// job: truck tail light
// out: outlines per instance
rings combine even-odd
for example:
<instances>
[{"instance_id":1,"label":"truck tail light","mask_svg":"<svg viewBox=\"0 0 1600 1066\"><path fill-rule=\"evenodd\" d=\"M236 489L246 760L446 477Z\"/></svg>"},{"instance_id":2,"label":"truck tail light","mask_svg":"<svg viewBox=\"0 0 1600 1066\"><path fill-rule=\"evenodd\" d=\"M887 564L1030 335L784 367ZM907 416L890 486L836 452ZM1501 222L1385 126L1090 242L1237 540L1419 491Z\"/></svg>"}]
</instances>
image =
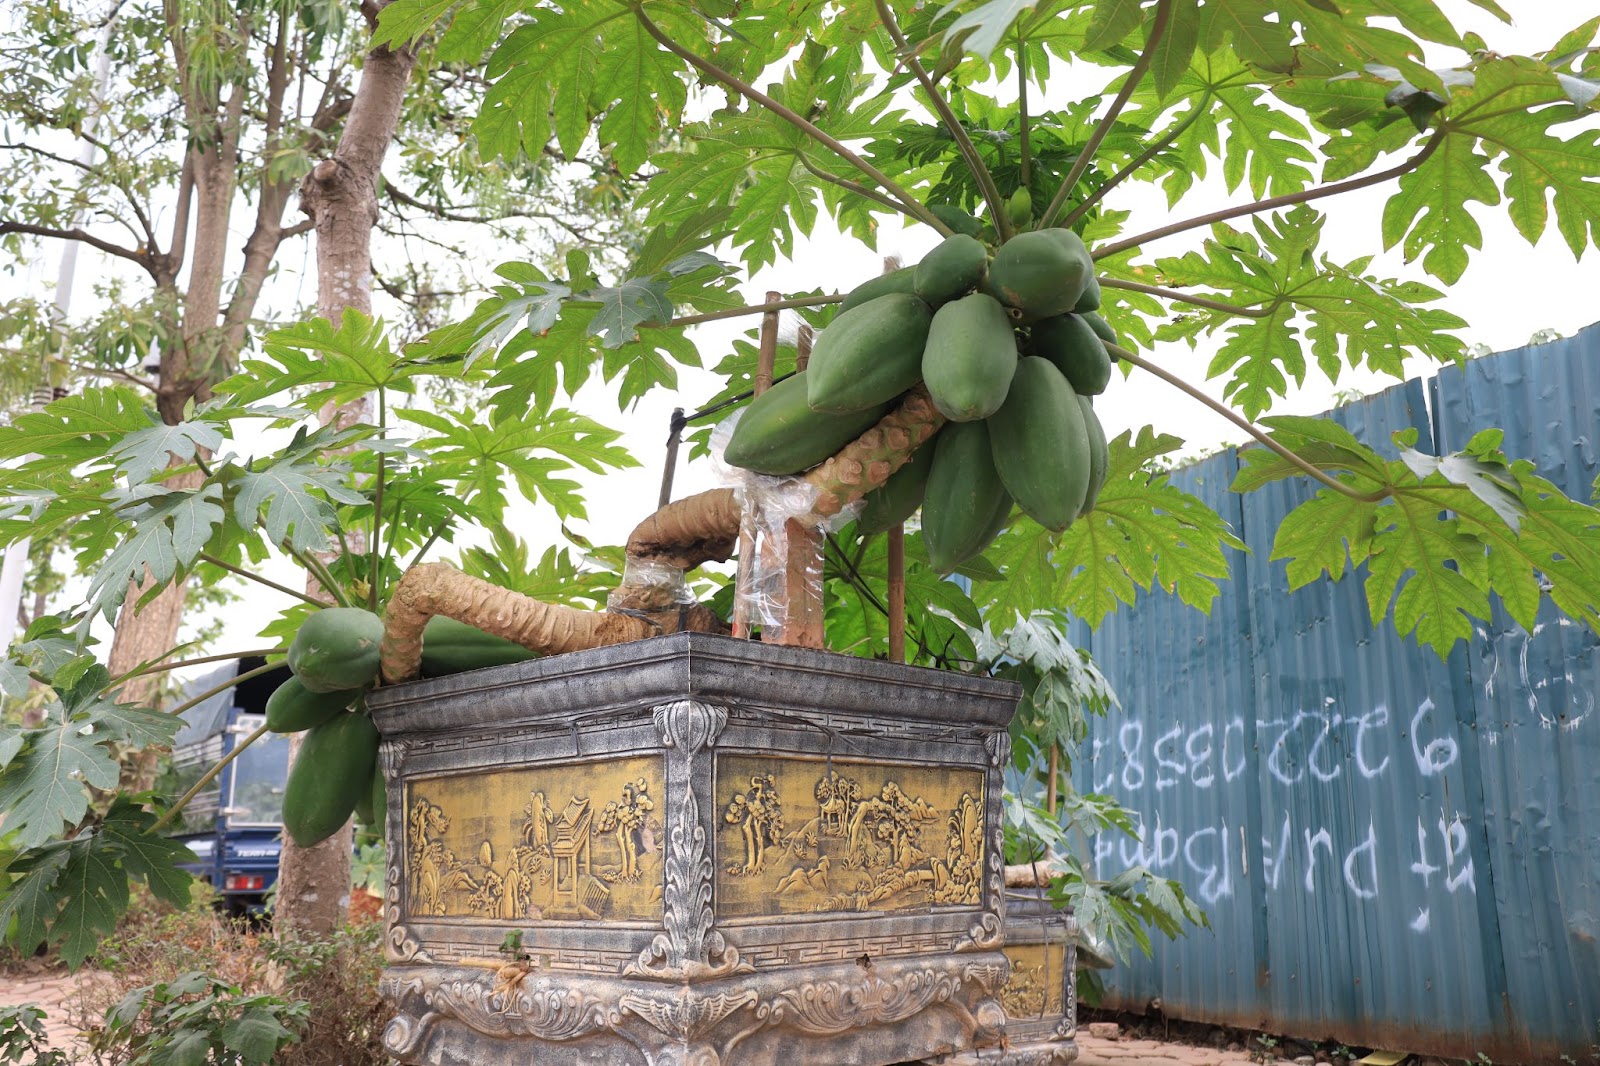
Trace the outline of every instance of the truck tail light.
<instances>
[{"instance_id":1,"label":"truck tail light","mask_svg":"<svg viewBox=\"0 0 1600 1066\"><path fill-rule=\"evenodd\" d=\"M230 875L225 878L224 887L226 891L259 891L265 887L265 875Z\"/></svg>"}]
</instances>

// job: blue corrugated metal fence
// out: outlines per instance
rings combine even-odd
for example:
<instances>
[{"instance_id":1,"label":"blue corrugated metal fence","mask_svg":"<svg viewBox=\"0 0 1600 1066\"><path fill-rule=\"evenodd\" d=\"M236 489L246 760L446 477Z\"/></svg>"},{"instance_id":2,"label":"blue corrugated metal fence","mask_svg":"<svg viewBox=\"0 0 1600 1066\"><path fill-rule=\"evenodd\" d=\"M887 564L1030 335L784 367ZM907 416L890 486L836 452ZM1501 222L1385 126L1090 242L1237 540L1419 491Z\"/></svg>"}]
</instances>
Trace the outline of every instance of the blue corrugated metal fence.
<instances>
[{"instance_id":1,"label":"blue corrugated metal fence","mask_svg":"<svg viewBox=\"0 0 1600 1066\"><path fill-rule=\"evenodd\" d=\"M1136 861L1183 882L1209 913L1212 925L1111 973L1110 1005L1138 1011L1158 995L1168 1016L1466 1058L1481 1052L1499 1061L1588 1060L1600 1014L1600 659L1594 634L1546 606L1531 634L1501 615L1445 661L1385 625L1371 627L1362 585L1348 578L1289 591L1283 564L1268 561L1277 524L1312 491L1288 481L1243 498L1226 492L1239 460L1233 449L1176 472L1173 480L1228 516L1252 551L1232 557L1232 576L1208 617L1164 596L1149 596L1079 637L1113 681L1125 710L1095 724L1074 769L1078 787L1113 794L1142 815L1143 842L1095 841L1096 858L1107 873ZM1567 340L1478 359L1338 409L1333 416L1366 442L1384 449L1395 429L1415 428L1421 449L1457 450L1477 428L1502 427L1508 455L1529 458L1571 497L1588 500L1600 461L1600 325Z\"/></svg>"}]
</instances>

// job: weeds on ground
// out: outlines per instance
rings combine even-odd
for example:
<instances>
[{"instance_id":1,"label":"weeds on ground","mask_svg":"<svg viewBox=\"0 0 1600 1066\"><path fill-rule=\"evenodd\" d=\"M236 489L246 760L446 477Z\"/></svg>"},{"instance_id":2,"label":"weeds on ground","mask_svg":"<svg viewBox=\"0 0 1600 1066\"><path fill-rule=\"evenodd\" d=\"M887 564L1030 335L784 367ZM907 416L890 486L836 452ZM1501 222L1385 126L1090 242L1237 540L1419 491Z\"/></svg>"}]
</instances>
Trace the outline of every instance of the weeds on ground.
<instances>
[{"instance_id":1,"label":"weeds on ground","mask_svg":"<svg viewBox=\"0 0 1600 1066\"><path fill-rule=\"evenodd\" d=\"M42 1022L46 1015L43 1010L31 1003L14 1006L0 1006L0 1064L26 1064L30 1066L67 1066L68 1060L64 1052L57 1050L46 1050L46 1035Z\"/></svg>"},{"instance_id":2,"label":"weeds on ground","mask_svg":"<svg viewBox=\"0 0 1600 1066\"><path fill-rule=\"evenodd\" d=\"M278 1013L279 1024L298 1033L298 1039L277 1049L270 1061L288 1066L383 1066L388 1060L380 1041L387 1015L377 995L377 980L382 967L381 925L368 921L345 927L327 940L278 935L244 920L224 918L202 901L182 911L151 909L129 919L89 963L105 975L80 985L72 1022L90 1033L92 1043L115 1032L122 1035L116 1044L101 1042L91 1061L100 1066L126 1063L129 1042L156 1028L195 1028L193 1016L147 1009L159 996L155 990L198 978L210 983L211 991L184 995L219 998L238 1006L246 1003L272 1011L304 1010L303 1015ZM119 1027L118 1007L135 993L144 996L145 1009ZM215 1036L219 1030L208 1022L198 1027Z\"/></svg>"},{"instance_id":3,"label":"weeds on ground","mask_svg":"<svg viewBox=\"0 0 1600 1066\"><path fill-rule=\"evenodd\" d=\"M295 1042L305 1026L311 1008L306 1002L289 1000L269 994L246 994L238 988L199 972L187 972L171 982L160 982L133 990L108 1012L104 1025L90 1033L90 1048L95 1054L108 1053L131 1066L161 1066L168 1063L215 1063L221 1066L267 1066L283 1048Z\"/></svg>"}]
</instances>

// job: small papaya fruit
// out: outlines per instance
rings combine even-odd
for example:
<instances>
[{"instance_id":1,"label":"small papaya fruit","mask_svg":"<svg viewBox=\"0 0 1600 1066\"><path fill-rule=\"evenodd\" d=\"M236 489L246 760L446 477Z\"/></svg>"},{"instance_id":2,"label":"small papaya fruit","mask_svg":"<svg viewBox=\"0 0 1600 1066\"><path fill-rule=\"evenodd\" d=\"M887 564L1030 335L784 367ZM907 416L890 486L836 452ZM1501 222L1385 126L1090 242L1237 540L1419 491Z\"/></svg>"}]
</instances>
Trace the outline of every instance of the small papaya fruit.
<instances>
[{"instance_id":1,"label":"small papaya fruit","mask_svg":"<svg viewBox=\"0 0 1600 1066\"><path fill-rule=\"evenodd\" d=\"M1019 186L1007 201L1007 212L1010 222L1015 226L1021 227L1029 223L1032 219L1032 201L1031 194L1026 186Z\"/></svg>"},{"instance_id":2,"label":"small papaya fruit","mask_svg":"<svg viewBox=\"0 0 1600 1066\"><path fill-rule=\"evenodd\" d=\"M265 708L266 723L269 730L278 733L293 733L308 729L346 710L359 694L359 690L346 690L323 693L309 691L298 677L290 676L269 695Z\"/></svg>"},{"instance_id":3,"label":"small papaya fruit","mask_svg":"<svg viewBox=\"0 0 1600 1066\"><path fill-rule=\"evenodd\" d=\"M1024 321L1070 312L1082 296L1093 268L1087 249L1074 232L1065 229L1051 228L1020 233L1002 245L995 255L988 272L989 288L1009 307L1016 309Z\"/></svg>"},{"instance_id":4,"label":"small papaya fruit","mask_svg":"<svg viewBox=\"0 0 1600 1066\"><path fill-rule=\"evenodd\" d=\"M1020 360L1006 403L987 422L995 469L1004 487L1022 511L1050 530L1062 531L1075 519L1085 503L1090 475L1090 439L1077 398L1065 378L1048 359L1032 355Z\"/></svg>"},{"instance_id":5,"label":"small papaya fruit","mask_svg":"<svg viewBox=\"0 0 1600 1066\"><path fill-rule=\"evenodd\" d=\"M922 530L931 565L940 572L947 572L983 551L998 532L1013 504L995 468L988 429L985 421L947 424L938 434L922 508Z\"/></svg>"},{"instance_id":6,"label":"small papaya fruit","mask_svg":"<svg viewBox=\"0 0 1600 1066\"><path fill-rule=\"evenodd\" d=\"M1097 311L1081 312L1081 317L1087 322L1096 335L1106 344L1118 344L1117 336L1103 317Z\"/></svg>"},{"instance_id":7,"label":"small papaya fruit","mask_svg":"<svg viewBox=\"0 0 1600 1066\"><path fill-rule=\"evenodd\" d=\"M858 286L850 292L840 306L840 313L882 296L894 293L911 293L914 289L917 267L908 266L877 276Z\"/></svg>"},{"instance_id":8,"label":"small papaya fruit","mask_svg":"<svg viewBox=\"0 0 1600 1066\"><path fill-rule=\"evenodd\" d=\"M1090 397L1079 395L1078 400L1089 439L1089 477L1085 501L1079 513L1080 517L1089 514L1094 508L1107 477L1109 462L1108 444L1104 429L1095 411Z\"/></svg>"},{"instance_id":9,"label":"small papaya fruit","mask_svg":"<svg viewBox=\"0 0 1600 1066\"><path fill-rule=\"evenodd\" d=\"M916 268L915 291L917 296L930 306L935 308L972 290L981 282L988 263L988 252L984 245L974 237L958 233L947 238L925 256Z\"/></svg>"},{"instance_id":10,"label":"small papaya fruit","mask_svg":"<svg viewBox=\"0 0 1600 1066\"><path fill-rule=\"evenodd\" d=\"M1034 323L1031 330L1034 354L1050 360L1080 395L1100 395L1108 385L1112 371L1111 360L1103 342L1082 315L1068 314L1044 319Z\"/></svg>"},{"instance_id":11,"label":"small papaya fruit","mask_svg":"<svg viewBox=\"0 0 1600 1066\"><path fill-rule=\"evenodd\" d=\"M984 224L980 219L957 207L947 204L928 205L930 213L956 233L977 237L981 234Z\"/></svg>"},{"instance_id":12,"label":"small papaya fruit","mask_svg":"<svg viewBox=\"0 0 1600 1066\"><path fill-rule=\"evenodd\" d=\"M724 459L731 465L774 476L797 473L821 463L873 425L887 409L886 403L845 414L817 413L807 403L809 369L778 382L750 403L738 421L725 449Z\"/></svg>"},{"instance_id":13,"label":"small papaya fruit","mask_svg":"<svg viewBox=\"0 0 1600 1066\"><path fill-rule=\"evenodd\" d=\"M383 620L375 613L359 608L329 607L315 612L301 625L287 652L287 665L307 690L316 694L364 688L378 678L380 646L384 630Z\"/></svg>"},{"instance_id":14,"label":"small papaya fruit","mask_svg":"<svg viewBox=\"0 0 1600 1066\"><path fill-rule=\"evenodd\" d=\"M1004 308L994 298L979 292L943 305L933 317L921 365L923 380L937 409L953 422L981 421L996 411L1004 401L1018 360L1015 332Z\"/></svg>"},{"instance_id":15,"label":"small papaya fruit","mask_svg":"<svg viewBox=\"0 0 1600 1066\"><path fill-rule=\"evenodd\" d=\"M808 403L814 411L841 414L876 408L915 385L921 377L921 359L933 313L926 303L912 294L892 293L861 304L837 316L816 338L806 373Z\"/></svg>"},{"instance_id":16,"label":"small papaya fruit","mask_svg":"<svg viewBox=\"0 0 1600 1066\"><path fill-rule=\"evenodd\" d=\"M1101 305L1102 295L1100 281L1091 268L1083 293L1073 307L1074 313L1083 314L1098 311Z\"/></svg>"},{"instance_id":17,"label":"small papaya fruit","mask_svg":"<svg viewBox=\"0 0 1600 1066\"><path fill-rule=\"evenodd\" d=\"M370 795L380 735L366 714L345 713L309 729L291 768L285 788L283 803L283 822L292 840L300 847L310 847L332 835L350 819L363 795Z\"/></svg>"},{"instance_id":18,"label":"small papaya fruit","mask_svg":"<svg viewBox=\"0 0 1600 1066\"><path fill-rule=\"evenodd\" d=\"M523 661L538 657L536 653L509 640L485 632L473 626L443 615L436 615L428 620L424 629L421 665L423 677L434 677Z\"/></svg>"},{"instance_id":19,"label":"small papaya fruit","mask_svg":"<svg viewBox=\"0 0 1600 1066\"><path fill-rule=\"evenodd\" d=\"M858 530L864 534L873 534L887 530L905 521L921 506L935 450L935 439L924 442L911 456L881 487L868 493L863 499L864 506L857 519Z\"/></svg>"}]
</instances>

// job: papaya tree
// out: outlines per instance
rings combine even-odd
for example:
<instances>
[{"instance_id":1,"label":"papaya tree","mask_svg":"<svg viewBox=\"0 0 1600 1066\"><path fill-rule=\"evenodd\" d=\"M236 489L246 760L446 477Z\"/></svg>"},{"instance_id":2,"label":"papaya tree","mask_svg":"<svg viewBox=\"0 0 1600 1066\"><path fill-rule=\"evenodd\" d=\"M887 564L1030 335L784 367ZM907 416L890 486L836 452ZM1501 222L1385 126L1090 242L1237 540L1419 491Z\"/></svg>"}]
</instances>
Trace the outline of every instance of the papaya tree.
<instances>
[{"instance_id":1,"label":"papaya tree","mask_svg":"<svg viewBox=\"0 0 1600 1066\"><path fill-rule=\"evenodd\" d=\"M171 578L213 558L241 571L273 549L301 554L340 604L384 613L380 654L354 675L300 677L306 690L328 689L341 736L364 688L417 677L440 615L535 653L552 654L689 629L720 631L753 600L764 638L888 656L900 543L910 657L937 666L977 660L973 632L1046 607L1095 622L1157 587L1205 610L1239 542L1222 518L1168 480L1162 462L1184 443L1149 426L1104 441L1092 400L1105 389L1170 389L1208 405L1255 441L1235 490L1303 476L1320 488L1283 526L1275 548L1297 585L1362 566L1372 615L1444 653L1498 602L1527 626L1545 595L1575 620L1600 629L1600 511L1563 495L1486 431L1453 456L1365 445L1329 421L1271 414L1291 383L1360 366L1400 375L1404 357L1460 358L1462 320L1434 306L1442 293L1416 277L1378 277L1368 257L1340 263L1319 246L1339 193L1380 186L1391 194L1373 237L1447 285L1463 273L1480 241L1475 215L1501 206L1530 241L1553 224L1575 255L1588 250L1600 212L1595 20L1532 56L1510 56L1457 29L1432 0L982 2L845 4L395 0L380 16L378 43L400 47L435 34L440 51L482 64L487 85L473 127L485 154L511 157L597 141L622 170L650 169L641 201L648 234L626 271L603 280L580 252L558 274L515 262L473 314L398 353L361 313L284 330L177 433L148 434L109 392L56 406L0 437L0 456L23 455L44 438L81 442L10 475L5 490L29 498L8 525L73 526L83 546ZM124 733L158 739L171 722L111 702L81 615L33 627L11 679L32 675L60 695L46 728L7 735L0 798L27 801L0 920L16 920L24 943L55 936L73 953L109 920L128 875L162 879L171 863L151 834L184 797L121 797L91 814L80 780L95 784L96 748ZM498 530L503 552L418 562L451 517L501 524L508 483L558 507L573 505L552 462L603 470L623 462L596 429L555 404L598 373L627 405L700 359L688 330L704 321L793 311L819 332L813 348L739 345L717 368L729 384L707 407L747 405L736 423L696 442L728 467L730 485L671 503L643 518L601 578L553 552L538 562ZM741 307L734 278L795 252L824 219L871 248L885 211L927 226L943 240L922 262L843 292L820 262L816 289ZM378 389L376 424L300 431L284 449L258 459L205 460L193 439L244 419L295 420L358 387ZM488 388L485 411L388 413L385 399L436 373L460 374ZM1220 402L1170 368L1169 351L1203 337L1219 340ZM1108 74L1101 92L1045 107L1044 86L1075 65ZM150 489L151 451L200 467L205 481L181 494ZM1237 204L1186 219L1176 208L1213 165ZM1117 204L1136 182L1162 187L1175 208L1147 221ZM311 839L362 801L353 789L289 828ZM747 580L698 582L697 567L738 554ZM273 622L270 654L290 649L308 603ZM368 548L313 557L361 524ZM65 744L78 777L51 776ZM1424 65L1424 50L1454 57L1448 69ZM921 507L919 531L891 532Z\"/></svg>"}]
</instances>

